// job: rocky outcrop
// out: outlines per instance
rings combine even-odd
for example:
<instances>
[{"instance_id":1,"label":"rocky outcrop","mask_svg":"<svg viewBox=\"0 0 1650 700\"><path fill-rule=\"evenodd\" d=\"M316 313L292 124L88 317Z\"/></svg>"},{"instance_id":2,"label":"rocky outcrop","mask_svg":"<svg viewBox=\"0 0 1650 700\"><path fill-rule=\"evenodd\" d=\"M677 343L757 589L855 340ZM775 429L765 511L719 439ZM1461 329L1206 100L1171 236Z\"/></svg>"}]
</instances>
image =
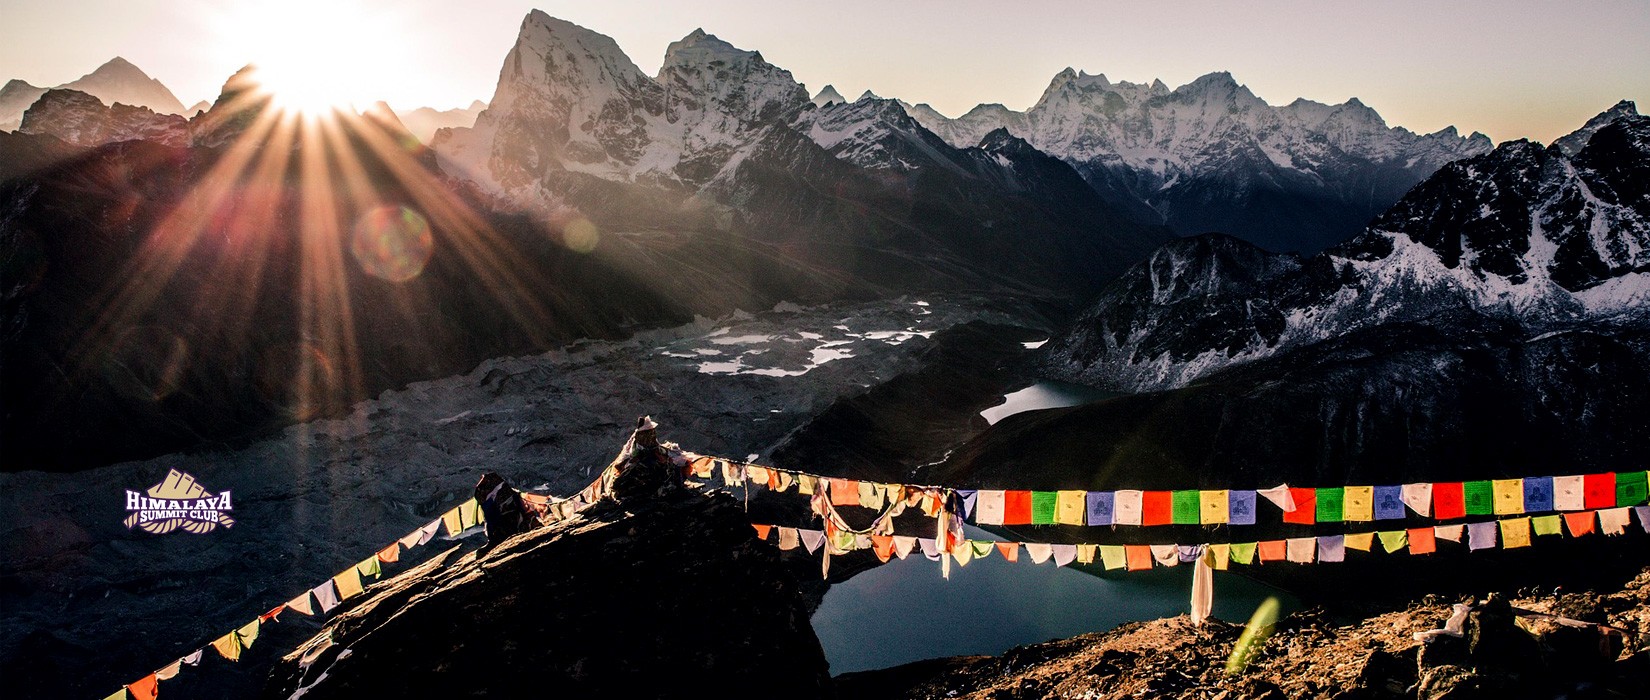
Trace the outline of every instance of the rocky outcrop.
<instances>
[{"instance_id":1,"label":"rocky outcrop","mask_svg":"<svg viewBox=\"0 0 1650 700\"><path fill-rule=\"evenodd\" d=\"M731 496L684 493L626 510L601 505L577 519L515 537L479 559L469 556L449 566L413 572L370 588L367 595L335 615L320 634L287 657L274 673L265 697L356 698L364 694L385 697L517 697L528 688L561 697L614 698L714 697L737 698L804 698L830 695L828 669L798 584L780 561L779 550L756 540L743 510Z\"/></svg>"},{"instance_id":2,"label":"rocky outcrop","mask_svg":"<svg viewBox=\"0 0 1650 700\"><path fill-rule=\"evenodd\" d=\"M116 103L107 107L96 97L88 93L66 89L52 89L43 94L25 113L18 131L24 134L53 136L71 144L84 147L93 147L108 143L139 140L175 147L187 146L190 142L188 120L174 114L159 114L145 107Z\"/></svg>"},{"instance_id":3,"label":"rocky outcrop","mask_svg":"<svg viewBox=\"0 0 1650 700\"><path fill-rule=\"evenodd\" d=\"M121 57L115 57L84 77L53 87L38 87L17 79L10 80L0 91L0 132L18 129L26 110L49 89L75 90L89 94L106 104L118 103L147 108L159 114L185 115L185 108L164 85Z\"/></svg>"},{"instance_id":4,"label":"rocky outcrop","mask_svg":"<svg viewBox=\"0 0 1650 700\"><path fill-rule=\"evenodd\" d=\"M1270 106L1226 73L1212 73L1173 90L1158 80L1146 85L1112 80L1067 69L1053 79L1038 102L1023 113L996 104L982 105L953 120L922 104L908 108L912 116L956 147L975 145L988 133L1000 127L1073 165L1104 198L1149 222L1162 222L1185 236L1220 230L1272 251L1315 252L1352 236L1369 220L1447 162L1490 151L1490 139L1480 134L1462 137L1451 127L1426 136L1386 125L1381 116L1355 98L1337 106L1300 99L1281 107Z\"/></svg>"},{"instance_id":5,"label":"rocky outcrop","mask_svg":"<svg viewBox=\"0 0 1650 700\"><path fill-rule=\"evenodd\" d=\"M1461 700L1471 698L1632 697L1650 681L1650 663L1644 647L1650 636L1650 574L1650 570L1631 581L1590 591L1555 593L1549 588L1508 600L1494 594L1476 603L1460 637L1443 637L1424 645L1411 635L1442 626L1452 607L1432 595L1405 606L1374 608L1346 605L1300 611L1281 619L1239 674L1224 671L1243 627L1218 621L1194 628L1185 617L1124 625L1111 631L1016 648L998 657L963 657L920 662L897 668L844 675L836 679L839 695L860 698L946 698L985 699L1058 697L1113 698L1219 698L1230 700L1301 698ZM1514 622L1513 607L1623 628L1626 638L1589 627L1566 626L1543 619Z\"/></svg>"}]
</instances>

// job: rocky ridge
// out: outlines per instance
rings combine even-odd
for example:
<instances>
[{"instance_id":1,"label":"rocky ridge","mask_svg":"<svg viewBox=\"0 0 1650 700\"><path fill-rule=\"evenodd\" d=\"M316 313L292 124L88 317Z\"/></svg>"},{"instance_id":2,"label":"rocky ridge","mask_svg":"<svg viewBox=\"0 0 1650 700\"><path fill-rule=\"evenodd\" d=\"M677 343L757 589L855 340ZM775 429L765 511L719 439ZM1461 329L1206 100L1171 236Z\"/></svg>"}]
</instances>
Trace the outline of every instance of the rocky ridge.
<instances>
[{"instance_id":1,"label":"rocky ridge","mask_svg":"<svg viewBox=\"0 0 1650 700\"><path fill-rule=\"evenodd\" d=\"M121 57L115 57L90 73L74 81L53 87L37 87L18 79L9 80L0 91L0 131L9 131L18 129L28 108L50 89L74 90L89 94L108 104L120 103L131 106L147 108L159 114L186 115L185 108L166 87Z\"/></svg>"}]
</instances>

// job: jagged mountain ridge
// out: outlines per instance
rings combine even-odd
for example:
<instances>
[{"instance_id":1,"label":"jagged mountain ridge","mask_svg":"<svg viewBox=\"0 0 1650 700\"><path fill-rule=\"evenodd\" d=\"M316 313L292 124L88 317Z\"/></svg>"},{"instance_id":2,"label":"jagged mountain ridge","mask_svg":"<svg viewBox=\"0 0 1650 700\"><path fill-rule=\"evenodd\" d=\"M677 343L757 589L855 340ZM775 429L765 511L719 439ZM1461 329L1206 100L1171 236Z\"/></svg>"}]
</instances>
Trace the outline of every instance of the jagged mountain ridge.
<instances>
[{"instance_id":1,"label":"jagged mountain ridge","mask_svg":"<svg viewBox=\"0 0 1650 700\"><path fill-rule=\"evenodd\" d=\"M439 110L428 107L420 107L415 109L394 112L411 133L423 143L428 144L433 138L436 132L443 128L472 126L480 113L488 106L479 100L475 100L468 107Z\"/></svg>"},{"instance_id":2,"label":"jagged mountain ridge","mask_svg":"<svg viewBox=\"0 0 1650 700\"><path fill-rule=\"evenodd\" d=\"M909 285L913 279L990 279L991 283L1088 286L1089 280L1117 273L1120 260L1135 259L1166 234L1115 216L1095 217L1104 204L1088 198L1074 205L1042 199L1034 190L1005 191L997 183L1014 179L1004 163L989 168L940 140L889 103L870 99L818 108L788 72L698 29L670 46L657 76L645 76L607 36L535 11L528 16L500 74L494 97L473 128L442 130L431 143L446 170L521 208L586 211L610 208L625 197L643 197L710 214L723 226L780 245L877 284Z\"/></svg>"},{"instance_id":3,"label":"jagged mountain ridge","mask_svg":"<svg viewBox=\"0 0 1650 700\"><path fill-rule=\"evenodd\" d=\"M181 115L157 113L145 107L116 103L107 107L96 97L85 92L67 89L50 89L34 102L25 113L17 131L22 134L50 135L72 145L89 148L112 142L140 140L176 147L187 146L190 142L189 122Z\"/></svg>"},{"instance_id":4,"label":"jagged mountain ridge","mask_svg":"<svg viewBox=\"0 0 1650 700\"><path fill-rule=\"evenodd\" d=\"M1354 98L1338 106L1298 99L1283 107L1272 107L1224 72L1209 74L1173 90L1158 80L1146 85L1117 81L1068 69L1055 76L1037 103L1022 113L997 104L982 104L953 120L924 105L909 106L910 115L953 145L972 145L989 132L1002 127L1074 165L1100 194L1145 220L1165 223L1183 235L1215 231L1227 232L1271 250L1314 252L1348 237L1445 162L1490 151L1490 140L1479 133L1463 139L1452 127L1424 136L1386 125L1377 113Z\"/></svg>"},{"instance_id":5,"label":"jagged mountain ridge","mask_svg":"<svg viewBox=\"0 0 1650 700\"><path fill-rule=\"evenodd\" d=\"M1545 328L1619 318L1643 320L1650 303L1650 198L1643 183L1650 180L1650 118L1639 116L1630 104L1613 108L1602 126L1590 123L1586 145L1570 158L1562 149L1521 141L1504 144L1493 152L1448 165L1419 186L1354 239L1311 258L1266 253L1233 238L1204 237L1172 242L1108 287L1066 336L1051 344L1051 371L1077 380L1125 390L1176 388L1222 369L1381 324L1401 322L1448 324L1453 317L1480 316L1514 322L1537 334Z\"/></svg>"},{"instance_id":6,"label":"jagged mountain ridge","mask_svg":"<svg viewBox=\"0 0 1650 700\"><path fill-rule=\"evenodd\" d=\"M115 57L92 72L68 83L52 87L37 87L18 79L9 80L0 91L0 131L10 131L19 129L26 110L50 89L78 90L96 97L106 104L120 103L131 106L142 107L164 114L186 115L185 107L164 85L121 57Z\"/></svg>"}]
</instances>

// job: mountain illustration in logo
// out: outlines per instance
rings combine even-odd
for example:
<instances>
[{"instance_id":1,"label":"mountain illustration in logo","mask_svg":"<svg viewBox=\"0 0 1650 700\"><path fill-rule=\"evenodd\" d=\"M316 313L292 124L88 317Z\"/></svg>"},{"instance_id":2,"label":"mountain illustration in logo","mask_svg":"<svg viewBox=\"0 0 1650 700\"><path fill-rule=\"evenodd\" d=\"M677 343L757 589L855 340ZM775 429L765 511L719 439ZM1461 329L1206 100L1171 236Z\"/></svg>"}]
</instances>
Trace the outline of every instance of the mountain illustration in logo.
<instances>
[{"instance_id":1,"label":"mountain illustration in logo","mask_svg":"<svg viewBox=\"0 0 1650 700\"><path fill-rule=\"evenodd\" d=\"M135 527L153 534L164 534L179 529L195 534L204 534L221 526L232 527L235 521L230 514L232 507L230 490L215 494L208 491L190 474L172 469L161 483L152 486L143 492L126 490L127 510L129 514L124 523L129 529Z\"/></svg>"}]
</instances>

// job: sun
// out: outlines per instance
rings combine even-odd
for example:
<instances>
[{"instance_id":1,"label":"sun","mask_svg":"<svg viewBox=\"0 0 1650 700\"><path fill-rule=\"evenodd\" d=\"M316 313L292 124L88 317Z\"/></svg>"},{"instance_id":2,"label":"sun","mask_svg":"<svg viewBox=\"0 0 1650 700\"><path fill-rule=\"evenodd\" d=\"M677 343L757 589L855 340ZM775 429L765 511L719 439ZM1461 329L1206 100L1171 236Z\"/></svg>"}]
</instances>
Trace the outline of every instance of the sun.
<instances>
[{"instance_id":1,"label":"sun","mask_svg":"<svg viewBox=\"0 0 1650 700\"><path fill-rule=\"evenodd\" d=\"M256 65L258 82L271 97L275 108L305 114L326 114L336 109L353 109L367 106L386 93L387 84L398 77L396 67L405 65L404 33L400 33L396 16L371 11L349 0L279 0L236 2L213 23L217 58L228 65Z\"/></svg>"}]
</instances>

